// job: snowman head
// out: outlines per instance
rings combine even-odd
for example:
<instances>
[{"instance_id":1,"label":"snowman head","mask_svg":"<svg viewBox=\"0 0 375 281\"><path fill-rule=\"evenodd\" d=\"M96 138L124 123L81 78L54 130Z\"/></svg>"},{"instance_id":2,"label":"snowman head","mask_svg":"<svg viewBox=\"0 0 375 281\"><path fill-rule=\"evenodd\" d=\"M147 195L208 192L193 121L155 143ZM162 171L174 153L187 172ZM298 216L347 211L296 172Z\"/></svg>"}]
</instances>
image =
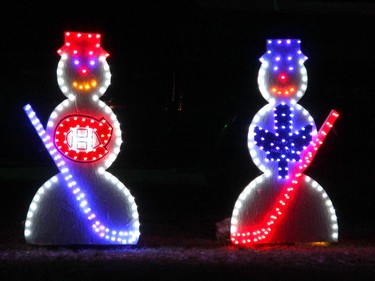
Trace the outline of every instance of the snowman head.
<instances>
[{"instance_id":1,"label":"snowman head","mask_svg":"<svg viewBox=\"0 0 375 281\"><path fill-rule=\"evenodd\" d=\"M65 32L65 43L58 51L61 57L57 70L58 83L64 95L73 100L77 98L92 98L96 101L104 93L110 84L111 73L106 59L109 54L101 47L100 43L101 35L95 33Z\"/></svg>"},{"instance_id":2,"label":"snowman head","mask_svg":"<svg viewBox=\"0 0 375 281\"><path fill-rule=\"evenodd\" d=\"M283 102L287 104L295 104L305 93L307 86L307 72L304 63L307 58L300 49L300 45L301 41L297 39L271 39L267 41L267 51L260 59L262 64L258 76L258 83L261 94L267 101L274 104L278 104Z\"/></svg>"}]
</instances>

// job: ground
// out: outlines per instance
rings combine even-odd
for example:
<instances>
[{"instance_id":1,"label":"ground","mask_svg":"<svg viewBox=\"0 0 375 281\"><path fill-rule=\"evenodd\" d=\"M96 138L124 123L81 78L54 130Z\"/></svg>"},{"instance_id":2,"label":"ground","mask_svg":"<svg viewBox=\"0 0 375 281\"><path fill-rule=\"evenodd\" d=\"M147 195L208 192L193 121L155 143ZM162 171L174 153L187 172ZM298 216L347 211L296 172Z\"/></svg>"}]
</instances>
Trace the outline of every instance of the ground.
<instances>
[{"instance_id":1,"label":"ground","mask_svg":"<svg viewBox=\"0 0 375 281\"><path fill-rule=\"evenodd\" d=\"M179 236L181 237L144 237L137 246L124 247L39 247L27 245L21 242L17 245L3 246L0 253L0 280L7 280L181 280L212 280L216 279L225 280L290 280L375 280L375 244L361 241L344 241L334 245L325 246L299 245L260 246L252 248L238 248L228 244L223 245L211 240Z\"/></svg>"},{"instance_id":2,"label":"ground","mask_svg":"<svg viewBox=\"0 0 375 281\"><path fill-rule=\"evenodd\" d=\"M135 246L110 247L88 246L54 246L50 247L27 245L23 237L23 221L36 185L35 181L27 180L22 182L13 181L13 192L4 192L0 202L2 206L8 206L2 213L3 224L0 239L0 280L156 280L259 280L375 280L375 239L371 229L343 222L341 226L340 239L337 244L323 245L295 244L291 245L266 245L249 248L239 248L232 245L222 237L218 240L215 234L215 209L205 210L206 216L201 216L202 202L206 202L202 188L199 193L191 188L184 192L180 191L182 199L174 194L175 202L164 198L163 194L173 193L173 186L168 189L159 187L159 193L152 192L150 185L142 191L142 200L148 207L139 209L142 221L140 242ZM201 208L191 208L195 204Z\"/></svg>"}]
</instances>

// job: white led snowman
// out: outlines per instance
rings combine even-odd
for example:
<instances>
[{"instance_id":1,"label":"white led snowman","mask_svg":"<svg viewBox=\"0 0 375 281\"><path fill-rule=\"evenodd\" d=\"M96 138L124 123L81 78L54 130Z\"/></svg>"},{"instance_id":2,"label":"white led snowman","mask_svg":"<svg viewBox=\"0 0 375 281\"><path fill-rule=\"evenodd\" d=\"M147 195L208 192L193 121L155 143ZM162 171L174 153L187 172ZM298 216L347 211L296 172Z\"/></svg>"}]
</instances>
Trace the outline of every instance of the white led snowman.
<instances>
[{"instance_id":1,"label":"white led snowman","mask_svg":"<svg viewBox=\"0 0 375 281\"><path fill-rule=\"evenodd\" d=\"M136 244L139 237L139 221L136 203L129 191L116 177L106 171L118 155L122 141L120 125L112 109L99 99L105 92L110 84L111 73L106 59L108 55L100 45L101 34L89 33L65 32L65 45L58 51L61 57L57 70L58 83L62 92L68 98L58 105L50 116L45 132L28 105L25 109L60 171L43 185L35 195L29 209L25 225L25 237L27 242L31 244L54 245L87 244Z\"/></svg>"},{"instance_id":2,"label":"white led snowman","mask_svg":"<svg viewBox=\"0 0 375 281\"><path fill-rule=\"evenodd\" d=\"M327 194L317 182L302 173L296 178L296 172L300 167L303 153L314 144L312 140L317 134L316 126L312 117L302 106L297 103L304 94L307 87L307 72L303 62L308 58L300 51L300 40L292 39L274 39L267 41L267 51L260 59L262 64L258 76L258 83L261 94L269 102L254 117L249 128L248 137L248 145L253 162L264 173L252 181L240 195L235 204L231 220L231 240L233 244L247 246L259 243L334 242L338 240L338 228L335 210ZM309 161L303 166L308 167Z\"/></svg>"}]
</instances>

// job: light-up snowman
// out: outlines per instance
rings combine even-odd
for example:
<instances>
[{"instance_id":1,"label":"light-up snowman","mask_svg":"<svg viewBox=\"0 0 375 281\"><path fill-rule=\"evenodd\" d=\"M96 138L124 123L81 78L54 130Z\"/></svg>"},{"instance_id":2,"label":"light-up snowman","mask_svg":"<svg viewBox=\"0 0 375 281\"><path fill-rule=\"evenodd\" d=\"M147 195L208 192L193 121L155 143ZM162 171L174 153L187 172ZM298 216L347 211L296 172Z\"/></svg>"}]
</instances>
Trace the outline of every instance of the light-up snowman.
<instances>
[{"instance_id":1,"label":"light-up snowman","mask_svg":"<svg viewBox=\"0 0 375 281\"><path fill-rule=\"evenodd\" d=\"M264 173L252 181L244 190L236 201L231 220L231 240L233 244L247 246L258 243L329 242L335 242L338 238L338 228L335 210L327 194L318 183L303 173L310 163L318 147L338 116L336 112L332 113L318 133L313 118L302 106L297 103L304 94L307 87L307 72L303 62L308 58L300 51L300 40L292 39L275 39L267 41L267 51L260 59L262 64L259 72L258 79L259 88L262 95L268 102L254 117L249 128L248 137L248 145L253 162Z\"/></svg>"},{"instance_id":2,"label":"light-up snowman","mask_svg":"<svg viewBox=\"0 0 375 281\"><path fill-rule=\"evenodd\" d=\"M25 237L27 242L31 244L50 244L55 245L78 244L136 244L139 237L139 221L136 203L129 191L116 177L106 171L116 158L120 150L120 146L122 142L120 125L112 109L99 99L105 92L110 84L111 73L106 59L108 55L100 45L101 34L89 33L65 32L65 45L57 53L62 57L58 64L57 73L58 83L62 92L67 98L52 111L45 131L29 104L24 108L30 119L60 171L39 189L30 206L25 224Z\"/></svg>"}]
</instances>

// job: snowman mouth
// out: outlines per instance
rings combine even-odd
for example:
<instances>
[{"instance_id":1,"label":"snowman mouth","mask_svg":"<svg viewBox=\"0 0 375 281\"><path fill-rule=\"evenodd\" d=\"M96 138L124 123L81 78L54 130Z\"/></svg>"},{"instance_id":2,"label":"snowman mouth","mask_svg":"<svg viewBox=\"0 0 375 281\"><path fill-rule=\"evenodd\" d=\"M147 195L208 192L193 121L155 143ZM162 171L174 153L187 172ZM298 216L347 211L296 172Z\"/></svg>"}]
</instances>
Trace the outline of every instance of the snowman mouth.
<instances>
[{"instance_id":1,"label":"snowman mouth","mask_svg":"<svg viewBox=\"0 0 375 281\"><path fill-rule=\"evenodd\" d=\"M295 94L296 90L297 89L293 86L283 87L272 86L274 87L271 87L271 91L274 95L279 96L290 96Z\"/></svg>"},{"instance_id":2,"label":"snowman mouth","mask_svg":"<svg viewBox=\"0 0 375 281\"><path fill-rule=\"evenodd\" d=\"M73 80L72 85L75 89L83 91L88 91L94 88L96 88L98 83L97 82L95 79L92 79L92 80L80 82L74 81Z\"/></svg>"}]
</instances>

